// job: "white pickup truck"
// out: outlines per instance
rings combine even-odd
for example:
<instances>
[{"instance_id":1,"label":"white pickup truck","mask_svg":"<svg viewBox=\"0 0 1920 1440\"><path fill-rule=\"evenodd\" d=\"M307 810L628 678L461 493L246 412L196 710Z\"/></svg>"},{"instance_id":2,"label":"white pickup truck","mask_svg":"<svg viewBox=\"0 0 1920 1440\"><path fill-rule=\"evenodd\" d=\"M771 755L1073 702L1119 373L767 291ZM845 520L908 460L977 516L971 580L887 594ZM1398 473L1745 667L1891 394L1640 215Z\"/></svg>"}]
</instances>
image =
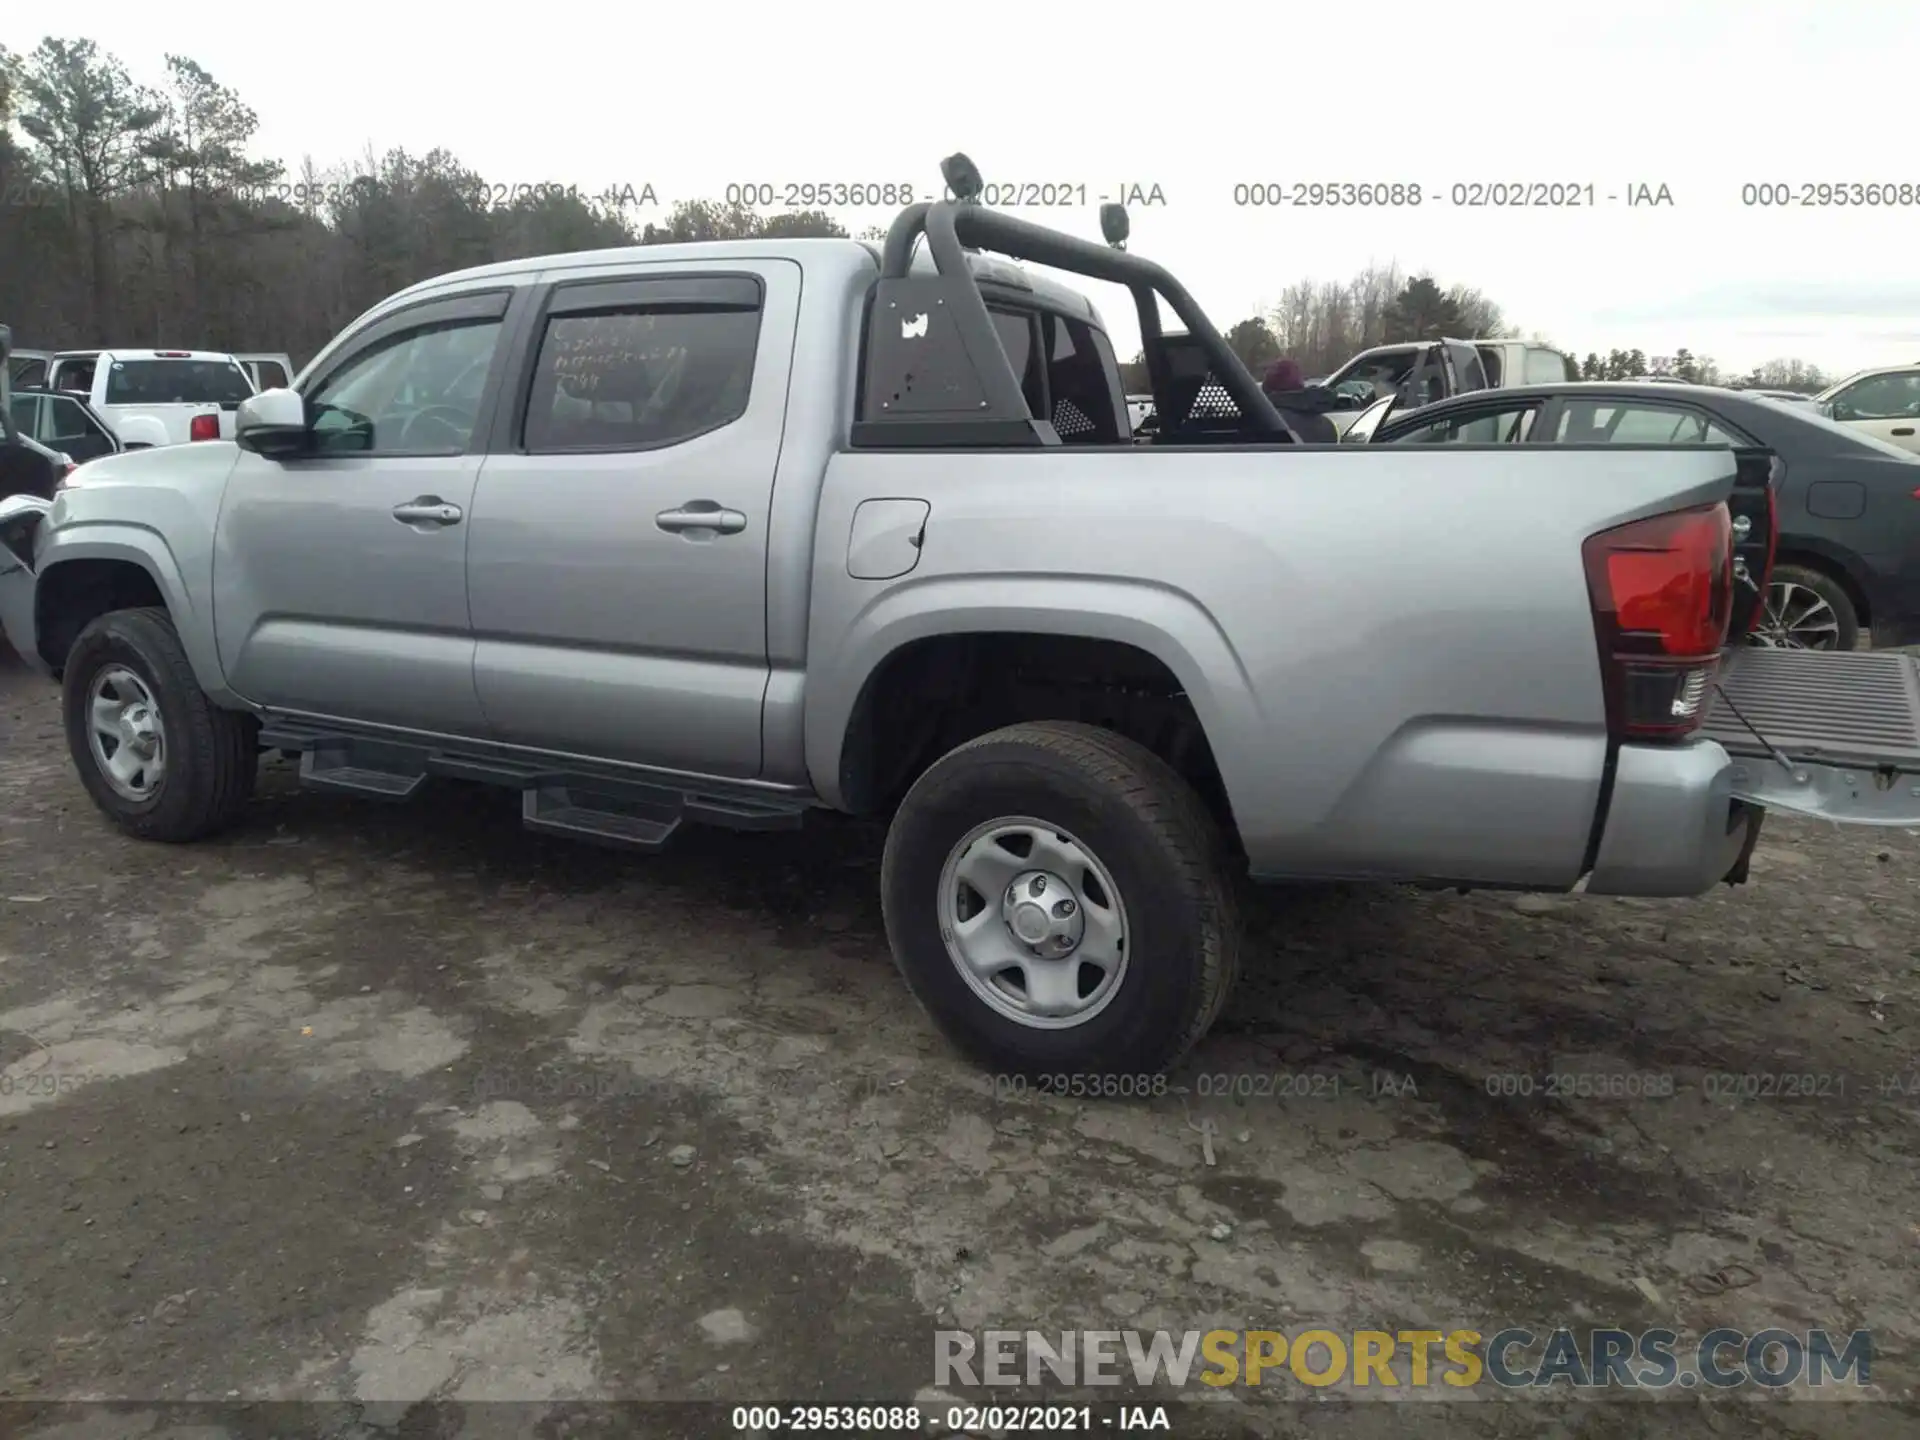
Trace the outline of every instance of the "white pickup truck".
<instances>
[{"instance_id":1,"label":"white pickup truck","mask_svg":"<svg viewBox=\"0 0 1920 1440\"><path fill-rule=\"evenodd\" d=\"M232 439L238 404L257 392L253 381L231 354L176 350L116 349L62 352L54 357L46 388L83 395L129 450L208 440Z\"/></svg>"}]
</instances>

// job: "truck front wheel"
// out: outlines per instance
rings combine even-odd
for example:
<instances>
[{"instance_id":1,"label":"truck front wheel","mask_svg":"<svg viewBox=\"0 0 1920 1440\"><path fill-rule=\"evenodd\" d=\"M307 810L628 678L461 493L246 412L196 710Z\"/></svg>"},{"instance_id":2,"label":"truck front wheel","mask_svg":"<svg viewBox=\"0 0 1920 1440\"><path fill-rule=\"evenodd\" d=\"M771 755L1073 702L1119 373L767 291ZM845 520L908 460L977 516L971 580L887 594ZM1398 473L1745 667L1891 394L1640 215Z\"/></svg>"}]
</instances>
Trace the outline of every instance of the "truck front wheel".
<instances>
[{"instance_id":1,"label":"truck front wheel","mask_svg":"<svg viewBox=\"0 0 1920 1440\"><path fill-rule=\"evenodd\" d=\"M202 692L169 616L159 608L113 611L94 620L80 633L65 662L63 677L64 720L70 754L93 801L120 828L143 839L176 842L196 840L228 826L246 805L257 778L258 762L252 718L214 707Z\"/></svg>"},{"instance_id":2,"label":"truck front wheel","mask_svg":"<svg viewBox=\"0 0 1920 1440\"><path fill-rule=\"evenodd\" d=\"M1015 725L974 739L939 759L911 788L892 823L882 865L883 910L893 956L914 994L946 1035L968 1054L1000 1071L1022 1075L1112 1077L1089 1094L1142 1093L1118 1082L1156 1075L1184 1056L1216 1020L1237 977L1241 933L1221 837L1196 792L1163 761L1136 743L1089 725L1047 722Z\"/></svg>"}]
</instances>

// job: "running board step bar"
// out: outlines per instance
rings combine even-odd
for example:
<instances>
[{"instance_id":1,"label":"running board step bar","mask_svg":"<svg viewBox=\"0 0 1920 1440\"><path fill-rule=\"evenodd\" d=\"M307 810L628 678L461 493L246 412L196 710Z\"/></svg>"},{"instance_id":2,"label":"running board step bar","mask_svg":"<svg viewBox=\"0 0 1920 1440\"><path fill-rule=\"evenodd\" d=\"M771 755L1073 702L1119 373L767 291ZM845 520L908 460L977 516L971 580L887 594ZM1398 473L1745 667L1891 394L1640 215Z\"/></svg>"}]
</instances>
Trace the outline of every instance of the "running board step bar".
<instances>
[{"instance_id":1,"label":"running board step bar","mask_svg":"<svg viewBox=\"0 0 1920 1440\"><path fill-rule=\"evenodd\" d=\"M545 785L523 790L522 819L527 829L605 845L653 851L661 850L681 824L682 812L680 805L636 803L615 796L579 791L564 785Z\"/></svg>"},{"instance_id":2,"label":"running board step bar","mask_svg":"<svg viewBox=\"0 0 1920 1440\"><path fill-rule=\"evenodd\" d=\"M1729 653L1710 695L1700 735L1717 742L1734 758L1733 797L1768 808L1851 824L1920 827L1920 657L1901 652L1820 652L1744 646Z\"/></svg>"},{"instance_id":3,"label":"running board step bar","mask_svg":"<svg viewBox=\"0 0 1920 1440\"><path fill-rule=\"evenodd\" d=\"M307 750L301 758L300 783L311 788L352 793L366 797L398 802L412 799L427 777L424 770L389 770L355 762L359 757L345 747L328 745Z\"/></svg>"},{"instance_id":4,"label":"running board step bar","mask_svg":"<svg viewBox=\"0 0 1920 1440\"><path fill-rule=\"evenodd\" d=\"M531 830L597 843L651 851L661 849L684 822L755 831L799 829L812 802L802 795L702 779L683 786L667 775L646 778L550 765L543 758L499 748L451 751L420 743L341 731L299 718L268 717L258 739L262 749L300 753L300 782L309 787L392 801L412 799L430 777L489 784L522 792L522 822Z\"/></svg>"}]
</instances>

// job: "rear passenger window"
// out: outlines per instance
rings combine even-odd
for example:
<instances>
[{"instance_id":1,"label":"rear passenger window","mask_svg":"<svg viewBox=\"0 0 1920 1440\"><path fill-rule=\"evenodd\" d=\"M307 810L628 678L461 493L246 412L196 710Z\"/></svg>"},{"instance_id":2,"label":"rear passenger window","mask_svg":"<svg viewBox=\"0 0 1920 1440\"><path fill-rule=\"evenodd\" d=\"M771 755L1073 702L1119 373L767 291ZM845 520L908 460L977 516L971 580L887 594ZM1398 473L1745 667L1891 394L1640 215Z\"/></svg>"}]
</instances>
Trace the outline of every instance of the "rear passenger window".
<instances>
[{"instance_id":1,"label":"rear passenger window","mask_svg":"<svg viewBox=\"0 0 1920 1440\"><path fill-rule=\"evenodd\" d=\"M279 363L271 361L258 361L255 366L257 380L261 389L288 388L289 380L285 370Z\"/></svg>"},{"instance_id":2,"label":"rear passenger window","mask_svg":"<svg viewBox=\"0 0 1920 1440\"><path fill-rule=\"evenodd\" d=\"M746 413L761 321L759 309L627 304L596 311L549 316L540 346L525 422L524 441L528 453L656 448L681 443L731 423Z\"/></svg>"},{"instance_id":3,"label":"rear passenger window","mask_svg":"<svg viewBox=\"0 0 1920 1440\"><path fill-rule=\"evenodd\" d=\"M1476 445L1521 443L1527 438L1538 406L1532 403L1447 417L1397 437L1394 444L1467 444Z\"/></svg>"},{"instance_id":4,"label":"rear passenger window","mask_svg":"<svg viewBox=\"0 0 1920 1440\"><path fill-rule=\"evenodd\" d=\"M113 360L109 369L103 403L111 405L212 404L234 407L255 393L251 383L237 362L183 359Z\"/></svg>"},{"instance_id":5,"label":"rear passenger window","mask_svg":"<svg viewBox=\"0 0 1920 1440\"><path fill-rule=\"evenodd\" d=\"M1036 417L1043 418L1046 403L1042 367L1037 356L1035 340L1036 317L1029 312L989 308L996 331L1014 374L1019 378L1025 400Z\"/></svg>"},{"instance_id":6,"label":"rear passenger window","mask_svg":"<svg viewBox=\"0 0 1920 1440\"><path fill-rule=\"evenodd\" d=\"M1572 399L1562 411L1556 441L1560 443L1591 444L1597 443L1630 444L1733 446L1742 442L1699 413L1651 404L1624 405Z\"/></svg>"}]
</instances>

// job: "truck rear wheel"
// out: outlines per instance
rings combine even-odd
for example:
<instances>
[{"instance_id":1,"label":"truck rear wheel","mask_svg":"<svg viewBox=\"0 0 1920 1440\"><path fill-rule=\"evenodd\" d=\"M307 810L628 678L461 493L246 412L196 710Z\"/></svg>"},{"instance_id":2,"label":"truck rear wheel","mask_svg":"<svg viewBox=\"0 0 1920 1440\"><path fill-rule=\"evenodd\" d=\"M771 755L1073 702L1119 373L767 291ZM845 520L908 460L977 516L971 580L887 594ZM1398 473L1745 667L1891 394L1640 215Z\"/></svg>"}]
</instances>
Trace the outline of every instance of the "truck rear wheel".
<instances>
[{"instance_id":1,"label":"truck rear wheel","mask_svg":"<svg viewBox=\"0 0 1920 1440\"><path fill-rule=\"evenodd\" d=\"M883 908L892 954L914 994L947 1036L971 1056L1002 1071L1029 1076L1093 1075L1115 1081L1088 1093L1130 1095L1127 1080L1149 1078L1179 1061L1215 1022L1238 975L1240 926L1220 835L1195 791L1161 759L1129 740L1089 725L1049 721L1016 725L973 739L939 760L911 787L890 828L882 868Z\"/></svg>"},{"instance_id":2,"label":"truck rear wheel","mask_svg":"<svg viewBox=\"0 0 1920 1440\"><path fill-rule=\"evenodd\" d=\"M200 688L169 616L163 609L143 608L111 612L94 620L81 633L65 661L63 677L64 718L69 749L83 784L98 807L123 830L143 839L180 843L205 837L232 824L251 797L259 766L252 718L212 706Z\"/></svg>"}]
</instances>

